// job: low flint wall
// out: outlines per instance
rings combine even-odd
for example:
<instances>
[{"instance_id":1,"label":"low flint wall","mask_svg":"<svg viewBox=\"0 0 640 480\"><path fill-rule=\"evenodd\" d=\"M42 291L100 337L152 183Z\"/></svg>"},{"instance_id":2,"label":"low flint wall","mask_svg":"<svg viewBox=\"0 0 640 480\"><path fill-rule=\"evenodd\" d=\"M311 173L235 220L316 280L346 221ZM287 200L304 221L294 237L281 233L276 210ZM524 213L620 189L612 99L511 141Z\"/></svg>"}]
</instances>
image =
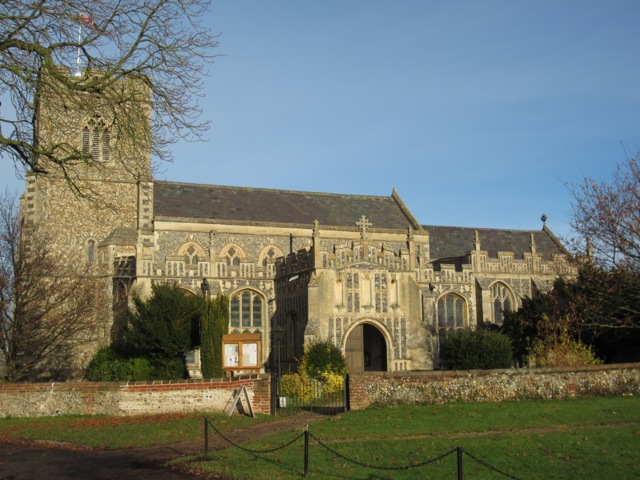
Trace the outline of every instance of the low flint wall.
<instances>
[{"instance_id":1,"label":"low flint wall","mask_svg":"<svg viewBox=\"0 0 640 480\"><path fill-rule=\"evenodd\" d=\"M435 371L413 372L375 372L349 376L350 407L354 410L363 409L373 406L391 406L409 404L434 404L450 402L497 402L513 400L538 399L557 399L594 396L640 395L640 363L632 364L604 365L568 368L494 370L486 371Z\"/></svg>"},{"instance_id":2,"label":"low flint wall","mask_svg":"<svg viewBox=\"0 0 640 480\"><path fill-rule=\"evenodd\" d=\"M220 412L229 410L233 395L241 386L245 387L255 413L270 414L270 375L248 375L226 379L141 382L119 383L99 382L11 384L0 384L0 417L31 417L75 414L82 415L113 415L118 416L202 412ZM243 394L241 399L244 410L249 411Z\"/></svg>"}]
</instances>

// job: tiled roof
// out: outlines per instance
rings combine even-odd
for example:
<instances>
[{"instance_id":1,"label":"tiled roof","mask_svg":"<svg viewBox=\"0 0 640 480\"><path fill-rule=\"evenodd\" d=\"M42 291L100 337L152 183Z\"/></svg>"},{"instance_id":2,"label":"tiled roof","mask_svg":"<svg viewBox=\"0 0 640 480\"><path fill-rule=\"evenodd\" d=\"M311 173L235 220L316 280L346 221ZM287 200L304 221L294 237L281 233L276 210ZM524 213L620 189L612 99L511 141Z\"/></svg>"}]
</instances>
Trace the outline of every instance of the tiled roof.
<instances>
[{"instance_id":1,"label":"tiled roof","mask_svg":"<svg viewBox=\"0 0 640 480\"><path fill-rule=\"evenodd\" d=\"M495 258L498 251L515 252L517 258L522 258L522 252L530 252L530 246L531 234L533 234L536 246L537 253L543 255L545 259L551 259L551 255L567 253L551 233L546 230L511 230L461 227L450 227L423 225L424 229L429 233L430 241L430 254L432 259L454 258L463 256L474 249L475 232L478 231L481 250L488 251L489 256Z\"/></svg>"},{"instance_id":2,"label":"tiled roof","mask_svg":"<svg viewBox=\"0 0 640 480\"><path fill-rule=\"evenodd\" d=\"M245 222L306 225L311 226L315 220L319 220L320 226L349 227L356 227L355 222L364 214L372 224L371 228L398 229L405 229L411 224L410 213L406 212L392 196L387 197L377 196L347 195L222 186L191 184L155 181L154 186L154 216L159 217L169 217L189 219L205 219L217 221Z\"/></svg>"},{"instance_id":3,"label":"tiled roof","mask_svg":"<svg viewBox=\"0 0 640 480\"><path fill-rule=\"evenodd\" d=\"M116 246L126 246L135 245L137 241L137 231L136 227L119 226L115 229L104 239L99 243L99 246L115 245Z\"/></svg>"}]
</instances>

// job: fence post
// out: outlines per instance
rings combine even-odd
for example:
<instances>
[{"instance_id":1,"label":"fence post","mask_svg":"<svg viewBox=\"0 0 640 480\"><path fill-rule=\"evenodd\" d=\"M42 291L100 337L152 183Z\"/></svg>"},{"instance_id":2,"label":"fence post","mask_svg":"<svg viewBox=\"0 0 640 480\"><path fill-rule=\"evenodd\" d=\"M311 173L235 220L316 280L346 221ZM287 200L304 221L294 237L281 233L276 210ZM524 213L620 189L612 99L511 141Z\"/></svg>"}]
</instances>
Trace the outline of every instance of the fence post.
<instances>
[{"instance_id":1,"label":"fence post","mask_svg":"<svg viewBox=\"0 0 640 480\"><path fill-rule=\"evenodd\" d=\"M307 478L308 474L309 460L309 426L307 425L305 426L304 439L304 478Z\"/></svg>"},{"instance_id":2,"label":"fence post","mask_svg":"<svg viewBox=\"0 0 640 480\"><path fill-rule=\"evenodd\" d=\"M208 418L204 416L204 435L205 439L204 444L204 455L206 459L208 455L208 442L209 438L208 433Z\"/></svg>"},{"instance_id":3,"label":"fence post","mask_svg":"<svg viewBox=\"0 0 640 480\"><path fill-rule=\"evenodd\" d=\"M345 373L343 377L343 382L344 394L343 398L344 402L344 407L343 411L346 412L346 411L350 411L350 395L349 374Z\"/></svg>"},{"instance_id":4,"label":"fence post","mask_svg":"<svg viewBox=\"0 0 640 480\"><path fill-rule=\"evenodd\" d=\"M458 480L463 480L463 463L462 459L463 451L461 447L457 447L457 462Z\"/></svg>"}]
</instances>

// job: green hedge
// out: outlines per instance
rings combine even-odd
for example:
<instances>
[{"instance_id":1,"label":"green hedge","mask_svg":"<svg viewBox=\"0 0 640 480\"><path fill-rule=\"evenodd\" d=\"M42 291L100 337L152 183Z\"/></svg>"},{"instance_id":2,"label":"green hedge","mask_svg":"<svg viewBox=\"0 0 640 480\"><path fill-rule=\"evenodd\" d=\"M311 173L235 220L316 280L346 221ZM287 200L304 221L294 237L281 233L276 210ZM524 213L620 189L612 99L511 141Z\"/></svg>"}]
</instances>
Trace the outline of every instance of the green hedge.
<instances>
[{"instance_id":1,"label":"green hedge","mask_svg":"<svg viewBox=\"0 0 640 480\"><path fill-rule=\"evenodd\" d=\"M446 341L443 348L443 352L446 364L449 369L456 370L493 369L509 368L513 365L511 340L505 334L485 329L478 330L461 330L451 335Z\"/></svg>"}]
</instances>

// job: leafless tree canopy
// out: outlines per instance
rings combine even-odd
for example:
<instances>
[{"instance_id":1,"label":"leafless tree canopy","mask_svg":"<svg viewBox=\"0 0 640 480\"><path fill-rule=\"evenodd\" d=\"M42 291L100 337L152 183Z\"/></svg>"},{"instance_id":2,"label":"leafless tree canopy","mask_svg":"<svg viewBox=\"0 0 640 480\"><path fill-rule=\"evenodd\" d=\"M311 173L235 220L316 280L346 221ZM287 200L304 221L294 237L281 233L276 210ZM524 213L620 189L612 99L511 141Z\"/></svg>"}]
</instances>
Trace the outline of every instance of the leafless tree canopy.
<instances>
[{"instance_id":1,"label":"leafless tree canopy","mask_svg":"<svg viewBox=\"0 0 640 480\"><path fill-rule=\"evenodd\" d=\"M587 178L579 185L572 188L574 199L572 226L583 238L588 239L596 262L601 266L623 268L640 273L640 154L617 166L610 182L600 181Z\"/></svg>"},{"instance_id":2,"label":"leafless tree canopy","mask_svg":"<svg viewBox=\"0 0 640 480\"><path fill-rule=\"evenodd\" d=\"M218 45L215 37L200 23L208 5L208 0L94 0L90 1L60 0L3 0L0 4L0 96L11 99L13 106L3 105L0 111L0 155L11 158L17 167L45 173L53 167L90 162L90 157L81 151L79 145L39 144L36 133L41 82L46 78L48 91L62 97L77 98L79 94L102 94L109 91L108 101L122 116L122 106L132 99L118 96L118 88L113 88L121 79L133 76L143 80L151 91L151 102L153 106L153 140L150 145L156 158L171 160L168 145L180 139L197 140L209 125L199 119L201 111L196 99L202 92L202 78L207 64L213 57L210 50ZM124 118L122 123L139 121L137 109L126 108L132 118ZM122 88L121 95L130 95L130 91ZM144 115L148 115L148 108L143 107ZM78 74L78 64L83 72Z\"/></svg>"},{"instance_id":3,"label":"leafless tree canopy","mask_svg":"<svg viewBox=\"0 0 640 480\"><path fill-rule=\"evenodd\" d=\"M7 376L10 381L63 380L78 374L77 369L86 362L98 343L106 340L106 327L101 312L110 306L106 297L103 280L90 274L90 267L83 265L73 268L61 266L69 264L64 258L49 251L49 239L36 230L29 231L29 235L22 235L17 204L14 196L5 193L0 200L0 351L7 363Z\"/></svg>"}]
</instances>

